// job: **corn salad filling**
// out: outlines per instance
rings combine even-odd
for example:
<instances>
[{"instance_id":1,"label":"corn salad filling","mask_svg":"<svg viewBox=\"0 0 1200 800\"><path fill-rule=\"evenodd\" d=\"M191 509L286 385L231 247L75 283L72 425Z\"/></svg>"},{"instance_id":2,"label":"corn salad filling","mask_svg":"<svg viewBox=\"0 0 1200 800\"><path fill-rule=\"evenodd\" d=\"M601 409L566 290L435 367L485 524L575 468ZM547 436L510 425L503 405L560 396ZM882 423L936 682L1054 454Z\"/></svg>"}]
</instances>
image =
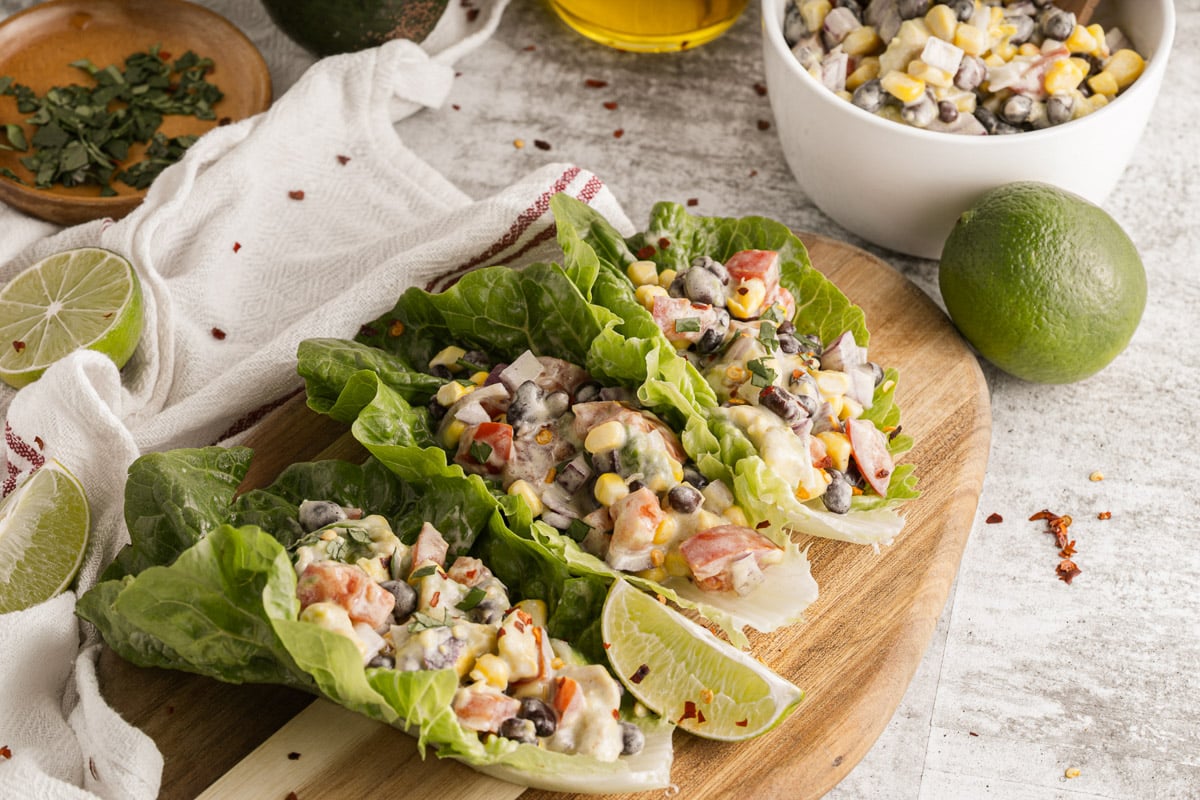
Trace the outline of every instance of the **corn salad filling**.
<instances>
[{"instance_id":1,"label":"corn salad filling","mask_svg":"<svg viewBox=\"0 0 1200 800\"><path fill-rule=\"evenodd\" d=\"M796 301L780 281L780 257L776 251L748 250L732 254L725 263L699 256L687 270L658 272L652 261L635 262L626 269L639 297L668 339L700 370L723 404L722 413L749 437L768 466L787 481L801 502L819 502L824 509L840 514L849 512L853 495L871 491L885 497L894 467L885 432L863 417L885 375L881 367L867 359L867 349L858 345L850 331L825 344L817 337L798 332L793 323Z\"/></svg>"},{"instance_id":2,"label":"corn salad filling","mask_svg":"<svg viewBox=\"0 0 1200 800\"><path fill-rule=\"evenodd\" d=\"M446 566L448 546L438 530L426 522L412 547L401 543L385 518L325 501L305 501L300 508L300 524L308 532L293 551L301 619L352 640L362 656L364 666L407 671L453 669L461 681L452 705L459 724L483 737L498 736L562 753L585 754L608 762L641 751L645 739L635 724L620 719L621 687L603 666L585 663L567 643L551 638L546 629L546 605L538 599L511 604L505 587L480 560L462 555Z\"/></svg>"},{"instance_id":3,"label":"corn salad filling","mask_svg":"<svg viewBox=\"0 0 1200 800\"><path fill-rule=\"evenodd\" d=\"M973 135L994 135L1041 129L1087 115L1111 101L1141 76L1146 62L1118 28L1078 24L1075 15L1046 0L861 0L794 0L788 5L784 23L785 39L802 67L831 91L860 108L892 120L931 130Z\"/></svg>"},{"instance_id":4,"label":"corn salad filling","mask_svg":"<svg viewBox=\"0 0 1200 800\"><path fill-rule=\"evenodd\" d=\"M465 471L496 481L508 493L522 497L536 517L563 533L615 569L659 582L675 577L690 580L703 590L747 594L764 580L763 570L782 560L784 551L752 527L724 482L706 480L688 458L675 432L653 414L639 407L632 394L623 389L603 388L583 369L559 359L524 353L511 363L493 364L485 354L450 346L431 359L431 369L460 379L446 383L429 406L439 422L438 437Z\"/></svg>"}]
</instances>

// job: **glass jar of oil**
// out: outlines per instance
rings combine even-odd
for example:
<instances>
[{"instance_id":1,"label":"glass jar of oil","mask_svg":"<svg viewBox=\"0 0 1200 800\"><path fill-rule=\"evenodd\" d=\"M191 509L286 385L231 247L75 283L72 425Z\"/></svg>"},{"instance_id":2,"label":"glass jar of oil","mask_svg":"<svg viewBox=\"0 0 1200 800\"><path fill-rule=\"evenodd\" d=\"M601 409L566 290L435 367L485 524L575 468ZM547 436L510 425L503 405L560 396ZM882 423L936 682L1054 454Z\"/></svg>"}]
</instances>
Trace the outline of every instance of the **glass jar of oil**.
<instances>
[{"instance_id":1,"label":"glass jar of oil","mask_svg":"<svg viewBox=\"0 0 1200 800\"><path fill-rule=\"evenodd\" d=\"M590 39L617 49L644 52L664 52L688 49L708 42L725 32L739 17L747 5L748 0L549 0L551 6L568 25Z\"/></svg>"}]
</instances>

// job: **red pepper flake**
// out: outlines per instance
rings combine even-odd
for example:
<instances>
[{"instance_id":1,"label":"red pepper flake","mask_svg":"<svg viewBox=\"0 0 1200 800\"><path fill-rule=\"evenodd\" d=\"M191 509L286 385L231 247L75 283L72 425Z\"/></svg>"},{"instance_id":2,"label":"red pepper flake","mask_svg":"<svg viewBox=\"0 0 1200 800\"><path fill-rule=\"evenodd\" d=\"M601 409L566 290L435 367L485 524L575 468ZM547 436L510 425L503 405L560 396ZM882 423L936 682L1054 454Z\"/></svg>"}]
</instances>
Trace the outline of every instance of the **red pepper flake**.
<instances>
[{"instance_id":1,"label":"red pepper flake","mask_svg":"<svg viewBox=\"0 0 1200 800\"><path fill-rule=\"evenodd\" d=\"M1069 558L1076 553L1075 540L1072 540L1060 550L1059 555L1063 558Z\"/></svg>"},{"instance_id":2,"label":"red pepper flake","mask_svg":"<svg viewBox=\"0 0 1200 800\"><path fill-rule=\"evenodd\" d=\"M0 758L8 759L12 759L12 752L9 746L5 745L0 747Z\"/></svg>"},{"instance_id":3,"label":"red pepper flake","mask_svg":"<svg viewBox=\"0 0 1200 800\"><path fill-rule=\"evenodd\" d=\"M365 337L372 337L377 335L378 331L368 325L360 326L359 335Z\"/></svg>"},{"instance_id":4,"label":"red pepper flake","mask_svg":"<svg viewBox=\"0 0 1200 800\"><path fill-rule=\"evenodd\" d=\"M620 129L613 130L613 137L617 139L622 138L625 132L624 129Z\"/></svg>"},{"instance_id":5,"label":"red pepper flake","mask_svg":"<svg viewBox=\"0 0 1200 800\"><path fill-rule=\"evenodd\" d=\"M765 84L761 82L755 82L753 86L755 93L759 96L765 96L768 90Z\"/></svg>"},{"instance_id":6,"label":"red pepper flake","mask_svg":"<svg viewBox=\"0 0 1200 800\"><path fill-rule=\"evenodd\" d=\"M658 246L660 250L665 250L669 248L671 243L669 239L665 237L658 238Z\"/></svg>"},{"instance_id":7,"label":"red pepper flake","mask_svg":"<svg viewBox=\"0 0 1200 800\"><path fill-rule=\"evenodd\" d=\"M218 126L226 126L233 123L232 118L228 116L223 116L218 121Z\"/></svg>"},{"instance_id":8,"label":"red pepper flake","mask_svg":"<svg viewBox=\"0 0 1200 800\"><path fill-rule=\"evenodd\" d=\"M770 129L771 125L770 121L765 119L759 119L756 124L759 131L765 131Z\"/></svg>"},{"instance_id":9,"label":"red pepper flake","mask_svg":"<svg viewBox=\"0 0 1200 800\"><path fill-rule=\"evenodd\" d=\"M539 149L545 151L551 150L551 146L549 142L544 140L536 139L534 141L534 146Z\"/></svg>"},{"instance_id":10,"label":"red pepper flake","mask_svg":"<svg viewBox=\"0 0 1200 800\"><path fill-rule=\"evenodd\" d=\"M453 110L457 111L461 110L461 106L458 104L452 104L451 106Z\"/></svg>"},{"instance_id":11,"label":"red pepper flake","mask_svg":"<svg viewBox=\"0 0 1200 800\"><path fill-rule=\"evenodd\" d=\"M288 198L295 200L300 201L304 200L305 196L305 192L302 190L292 190L288 192Z\"/></svg>"},{"instance_id":12,"label":"red pepper flake","mask_svg":"<svg viewBox=\"0 0 1200 800\"><path fill-rule=\"evenodd\" d=\"M340 165L346 165L351 159L351 157L344 155L339 154L335 157Z\"/></svg>"},{"instance_id":13,"label":"red pepper flake","mask_svg":"<svg viewBox=\"0 0 1200 800\"><path fill-rule=\"evenodd\" d=\"M466 14L466 18L468 22L474 22L478 17L480 13L480 9L476 8L469 8Z\"/></svg>"},{"instance_id":14,"label":"red pepper flake","mask_svg":"<svg viewBox=\"0 0 1200 800\"><path fill-rule=\"evenodd\" d=\"M640 259L645 260L655 256L656 250L653 245L645 245L637 251L636 255Z\"/></svg>"},{"instance_id":15,"label":"red pepper flake","mask_svg":"<svg viewBox=\"0 0 1200 800\"><path fill-rule=\"evenodd\" d=\"M1069 585L1075 577L1081 573L1080 569L1074 562L1069 559L1064 559L1057 565L1056 572L1060 580Z\"/></svg>"},{"instance_id":16,"label":"red pepper flake","mask_svg":"<svg viewBox=\"0 0 1200 800\"><path fill-rule=\"evenodd\" d=\"M1097 518L1100 520L1107 520L1111 519L1112 515L1110 511L1102 511L1097 514Z\"/></svg>"},{"instance_id":17,"label":"red pepper flake","mask_svg":"<svg viewBox=\"0 0 1200 800\"><path fill-rule=\"evenodd\" d=\"M735 290L738 295L744 295L748 294L748 288L744 286L740 286Z\"/></svg>"},{"instance_id":18,"label":"red pepper flake","mask_svg":"<svg viewBox=\"0 0 1200 800\"><path fill-rule=\"evenodd\" d=\"M506 635L507 633L507 629L503 627L502 627L498 630L497 634L497 638L499 638Z\"/></svg>"},{"instance_id":19,"label":"red pepper flake","mask_svg":"<svg viewBox=\"0 0 1200 800\"><path fill-rule=\"evenodd\" d=\"M698 724L702 724L707 721L702 711L702 710L697 709L696 715Z\"/></svg>"},{"instance_id":20,"label":"red pepper flake","mask_svg":"<svg viewBox=\"0 0 1200 800\"><path fill-rule=\"evenodd\" d=\"M39 436L35 436L34 439L35 443L40 450L44 450L45 445L44 444L44 440Z\"/></svg>"},{"instance_id":21,"label":"red pepper flake","mask_svg":"<svg viewBox=\"0 0 1200 800\"><path fill-rule=\"evenodd\" d=\"M433 608L437 607L440 601L440 591L435 591L432 596L430 600L430 607Z\"/></svg>"},{"instance_id":22,"label":"red pepper flake","mask_svg":"<svg viewBox=\"0 0 1200 800\"><path fill-rule=\"evenodd\" d=\"M159 51L158 55L161 60L165 62L172 60L172 54L167 51Z\"/></svg>"},{"instance_id":23,"label":"red pepper flake","mask_svg":"<svg viewBox=\"0 0 1200 800\"><path fill-rule=\"evenodd\" d=\"M301 759L301 753L293 751L288 753L287 758L294 761Z\"/></svg>"},{"instance_id":24,"label":"red pepper flake","mask_svg":"<svg viewBox=\"0 0 1200 800\"><path fill-rule=\"evenodd\" d=\"M216 339L220 341L225 339L227 335L226 332L219 328L213 327L211 330L211 335Z\"/></svg>"},{"instance_id":25,"label":"red pepper flake","mask_svg":"<svg viewBox=\"0 0 1200 800\"><path fill-rule=\"evenodd\" d=\"M605 109L610 110L616 110L618 107L618 103L615 101L607 101L602 104Z\"/></svg>"},{"instance_id":26,"label":"red pepper flake","mask_svg":"<svg viewBox=\"0 0 1200 800\"><path fill-rule=\"evenodd\" d=\"M1003 522L1003 517L998 513L992 513L986 518L985 522L988 524L997 524Z\"/></svg>"},{"instance_id":27,"label":"red pepper flake","mask_svg":"<svg viewBox=\"0 0 1200 800\"><path fill-rule=\"evenodd\" d=\"M298 796L295 791L289 791L284 800L299 800Z\"/></svg>"},{"instance_id":28,"label":"red pepper flake","mask_svg":"<svg viewBox=\"0 0 1200 800\"><path fill-rule=\"evenodd\" d=\"M26 348L26 344L22 341L16 340L12 342L12 346L16 353L22 353Z\"/></svg>"},{"instance_id":29,"label":"red pepper flake","mask_svg":"<svg viewBox=\"0 0 1200 800\"><path fill-rule=\"evenodd\" d=\"M698 710L695 703L689 700L690 701L685 701L684 711L683 715L679 718L678 722L682 722L683 720L696 718Z\"/></svg>"},{"instance_id":30,"label":"red pepper flake","mask_svg":"<svg viewBox=\"0 0 1200 800\"><path fill-rule=\"evenodd\" d=\"M699 202L698 198L693 198L686 199L686 205L689 207L693 207L697 206Z\"/></svg>"},{"instance_id":31,"label":"red pepper flake","mask_svg":"<svg viewBox=\"0 0 1200 800\"><path fill-rule=\"evenodd\" d=\"M535 44L531 44L524 47L523 50L527 52L534 52L537 48Z\"/></svg>"},{"instance_id":32,"label":"red pepper flake","mask_svg":"<svg viewBox=\"0 0 1200 800\"><path fill-rule=\"evenodd\" d=\"M973 737L978 737L979 735L978 733L973 731L969 731L968 734Z\"/></svg>"},{"instance_id":33,"label":"red pepper flake","mask_svg":"<svg viewBox=\"0 0 1200 800\"><path fill-rule=\"evenodd\" d=\"M611 643L605 642L602 645L604 650L606 650L611 648Z\"/></svg>"},{"instance_id":34,"label":"red pepper flake","mask_svg":"<svg viewBox=\"0 0 1200 800\"><path fill-rule=\"evenodd\" d=\"M767 520L763 520L756 524L755 528L759 530L765 529L770 526L770 522Z\"/></svg>"},{"instance_id":35,"label":"red pepper flake","mask_svg":"<svg viewBox=\"0 0 1200 800\"><path fill-rule=\"evenodd\" d=\"M754 177L758 175L758 170L756 169L752 169L749 173L749 177Z\"/></svg>"},{"instance_id":36,"label":"red pepper flake","mask_svg":"<svg viewBox=\"0 0 1200 800\"><path fill-rule=\"evenodd\" d=\"M744 720L736 721L734 724L739 727L748 727L748 719L742 719Z\"/></svg>"},{"instance_id":37,"label":"red pepper flake","mask_svg":"<svg viewBox=\"0 0 1200 800\"><path fill-rule=\"evenodd\" d=\"M584 81L585 86L588 88L603 88L608 86L608 82L603 80L589 78Z\"/></svg>"},{"instance_id":38,"label":"red pepper flake","mask_svg":"<svg viewBox=\"0 0 1200 800\"><path fill-rule=\"evenodd\" d=\"M232 249L234 253L239 252L242 246L240 242L234 241Z\"/></svg>"},{"instance_id":39,"label":"red pepper flake","mask_svg":"<svg viewBox=\"0 0 1200 800\"><path fill-rule=\"evenodd\" d=\"M642 664L637 669L630 677L630 681L636 684L640 684L650 672L650 667L646 664Z\"/></svg>"}]
</instances>

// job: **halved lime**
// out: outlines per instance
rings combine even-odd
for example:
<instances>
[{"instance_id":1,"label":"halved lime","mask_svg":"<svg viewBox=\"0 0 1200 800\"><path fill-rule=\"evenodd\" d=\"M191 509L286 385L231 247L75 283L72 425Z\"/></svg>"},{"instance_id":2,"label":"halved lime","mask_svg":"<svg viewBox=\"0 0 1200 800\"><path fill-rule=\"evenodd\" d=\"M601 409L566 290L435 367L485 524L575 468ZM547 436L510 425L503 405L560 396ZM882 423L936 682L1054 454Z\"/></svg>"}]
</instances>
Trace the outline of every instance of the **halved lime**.
<instances>
[{"instance_id":1,"label":"halved lime","mask_svg":"<svg viewBox=\"0 0 1200 800\"><path fill-rule=\"evenodd\" d=\"M0 504L0 613L23 609L52 598L72 583L83 559L90 523L90 511L84 488L64 466L51 459L28 478Z\"/></svg>"},{"instance_id":2,"label":"halved lime","mask_svg":"<svg viewBox=\"0 0 1200 800\"><path fill-rule=\"evenodd\" d=\"M0 379L17 388L36 381L51 364L77 349L86 348L105 353L121 368L131 357L140 338L143 323L142 292L133 267L127 259L105 249L88 247L68 250L46 257L19 274L0 291Z\"/></svg>"},{"instance_id":3,"label":"halved lime","mask_svg":"<svg viewBox=\"0 0 1200 800\"><path fill-rule=\"evenodd\" d=\"M608 594L602 613L602 633L608 658L617 676L637 699L660 716L701 737L728 741L752 738L778 725L803 700L803 692L747 653L736 648L622 580L615 581Z\"/></svg>"}]
</instances>

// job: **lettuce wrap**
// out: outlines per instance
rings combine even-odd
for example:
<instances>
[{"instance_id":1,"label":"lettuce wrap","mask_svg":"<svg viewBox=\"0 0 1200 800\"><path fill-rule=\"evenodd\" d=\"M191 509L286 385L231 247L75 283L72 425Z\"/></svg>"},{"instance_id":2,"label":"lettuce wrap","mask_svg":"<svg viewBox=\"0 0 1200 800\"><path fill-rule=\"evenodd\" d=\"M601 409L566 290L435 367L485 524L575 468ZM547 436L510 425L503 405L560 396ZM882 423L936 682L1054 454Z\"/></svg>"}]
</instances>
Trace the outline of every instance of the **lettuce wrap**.
<instances>
[{"instance_id":1,"label":"lettuce wrap","mask_svg":"<svg viewBox=\"0 0 1200 800\"><path fill-rule=\"evenodd\" d=\"M115 652L134 664L187 671L234 683L273 682L309 691L416 736L422 756L427 749L511 780L550 790L623 792L667 786L671 759L670 725L652 719L637 721L646 738L642 752L613 761L556 752L500 736L482 736L464 727L452 707L460 682L454 668L407 670L365 666L363 655L350 638L303 619L292 553L312 539L296 509L308 498L320 498L380 515L405 545L421 539L429 522L443 532L447 554L481 557L513 597L544 602L549 635L569 641L583 660L605 663L597 624L606 589L604 581L571 575L562 562L529 535L513 532L531 523L520 503L497 501L479 479L463 475L456 467L424 464L402 476L372 458L362 465L331 461L291 465L270 487L236 494L252 455L246 448L205 448L146 455L131 465L124 510L132 541L99 583L79 599L77 614L95 625Z\"/></svg>"},{"instance_id":2,"label":"lettuce wrap","mask_svg":"<svg viewBox=\"0 0 1200 800\"><path fill-rule=\"evenodd\" d=\"M770 343L752 348L758 359L748 362L754 387L777 383L771 390L778 399L788 381L775 368L785 325L811 354L799 377L812 384L826 363L848 363L847 371L872 369L865 358L869 337L863 312L810 263L804 244L783 224L757 216L738 219L692 216L676 203L655 204L646 230L626 238L592 208L563 194L552 199L565 270L588 301L614 310L623 318L595 343L595 360L619 359L631 342L639 353L653 353L641 392L703 418L711 436L694 434L684 441L692 458L713 476L725 479L748 514L771 522L775 528L870 545L889 544L903 527L897 507L918 494L912 464L894 464L893 459L910 448L913 440L900 430L900 410L895 401L896 370L878 368L850 419L832 419L833 435L856 433L863 442L849 462L852 476L859 457L872 447L890 475L885 487L860 475L844 509L830 511L814 491L806 498L794 480L787 480L768 453L788 432L774 428L756 432L749 410L759 400L721 394L722 371L748 365L723 359L737 347L759 340ZM680 287L681 277L701 264L730 280L723 264L747 255L773 254L773 272L781 291L768 290L762 313L748 312L726 324L751 331L740 344L732 334L704 355L698 355L705 316L713 313L708 305L690 303ZM631 278L644 263L653 266L646 284L638 287ZM684 306L686 317L670 317L672 303ZM670 289L653 287L655 281L668 283ZM682 333L685 323L694 334Z\"/></svg>"}]
</instances>

